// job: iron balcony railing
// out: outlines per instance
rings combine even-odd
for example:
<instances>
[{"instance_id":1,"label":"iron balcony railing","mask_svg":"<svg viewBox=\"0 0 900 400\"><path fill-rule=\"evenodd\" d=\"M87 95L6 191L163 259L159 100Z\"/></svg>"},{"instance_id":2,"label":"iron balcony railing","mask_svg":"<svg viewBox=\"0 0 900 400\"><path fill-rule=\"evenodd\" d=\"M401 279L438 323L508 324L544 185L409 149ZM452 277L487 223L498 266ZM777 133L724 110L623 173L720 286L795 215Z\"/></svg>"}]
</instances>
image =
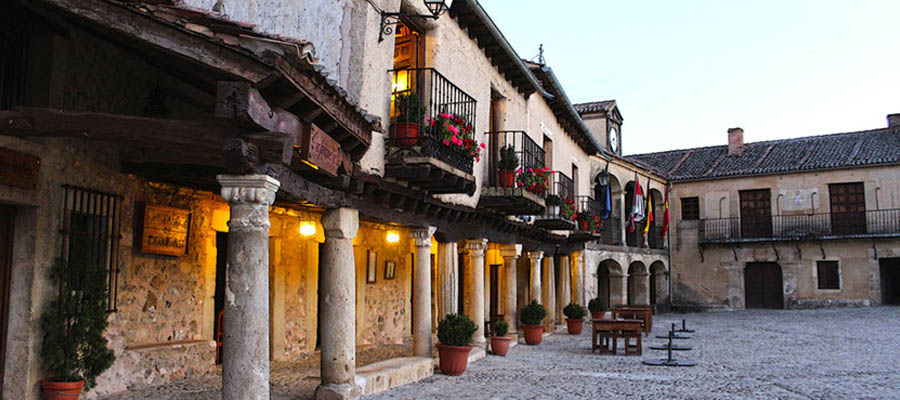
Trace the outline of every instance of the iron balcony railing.
<instances>
[{"instance_id":1,"label":"iron balcony railing","mask_svg":"<svg viewBox=\"0 0 900 400\"><path fill-rule=\"evenodd\" d=\"M486 136L487 140L486 146L488 163L488 186L494 187L499 186L515 186L516 171L524 171L530 168L539 169L544 167L545 152L535 141L528 136L527 132L518 130L487 132ZM504 169L510 167L503 164L511 154L507 153L510 149L515 156L516 161L512 169L511 184L504 178L500 176Z\"/></svg>"},{"instance_id":2,"label":"iron balcony railing","mask_svg":"<svg viewBox=\"0 0 900 400\"><path fill-rule=\"evenodd\" d=\"M779 240L827 239L838 238L879 237L900 236L900 209L889 209L842 213L823 213L758 217L706 219L700 221L699 238L701 242L729 242Z\"/></svg>"},{"instance_id":3,"label":"iron balcony railing","mask_svg":"<svg viewBox=\"0 0 900 400\"><path fill-rule=\"evenodd\" d=\"M391 70L392 78L391 125L389 141L391 155L400 152L407 154L436 158L469 174L473 173L473 161L466 152L451 145L445 145L440 135L439 126L428 123L444 113L463 120L463 126L468 125L473 135L476 131L476 100L434 69L429 68Z\"/></svg>"},{"instance_id":4,"label":"iron balcony railing","mask_svg":"<svg viewBox=\"0 0 900 400\"><path fill-rule=\"evenodd\" d=\"M573 180L563 173L558 171L553 171L551 175L550 184L548 195L555 195L559 197L561 202L568 200L576 203L575 205L577 208L577 204L574 193L574 187ZM564 220L565 218L560 211L560 213L556 215L551 207L547 207L543 216L543 219L549 219ZM577 223L576 221L572 221L573 223Z\"/></svg>"}]
</instances>

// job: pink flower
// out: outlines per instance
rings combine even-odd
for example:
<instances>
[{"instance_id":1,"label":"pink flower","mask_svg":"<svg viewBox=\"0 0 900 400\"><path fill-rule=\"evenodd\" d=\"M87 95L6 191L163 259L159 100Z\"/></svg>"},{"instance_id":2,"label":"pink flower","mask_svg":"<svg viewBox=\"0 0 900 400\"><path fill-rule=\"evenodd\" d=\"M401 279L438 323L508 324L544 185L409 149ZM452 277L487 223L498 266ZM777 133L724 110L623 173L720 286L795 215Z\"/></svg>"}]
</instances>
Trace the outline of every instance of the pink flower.
<instances>
[{"instance_id":1,"label":"pink flower","mask_svg":"<svg viewBox=\"0 0 900 400\"><path fill-rule=\"evenodd\" d=\"M455 134L453 135L458 135L459 132L457 128L453 125L448 125L448 130Z\"/></svg>"},{"instance_id":2,"label":"pink flower","mask_svg":"<svg viewBox=\"0 0 900 400\"><path fill-rule=\"evenodd\" d=\"M480 157L476 157L476 162L480 162Z\"/></svg>"},{"instance_id":3,"label":"pink flower","mask_svg":"<svg viewBox=\"0 0 900 400\"><path fill-rule=\"evenodd\" d=\"M485 143L481 143L480 146L481 148L485 148L486 146L486 144Z\"/></svg>"},{"instance_id":4,"label":"pink flower","mask_svg":"<svg viewBox=\"0 0 900 400\"><path fill-rule=\"evenodd\" d=\"M447 114L447 117L445 118L454 119L454 114Z\"/></svg>"},{"instance_id":5,"label":"pink flower","mask_svg":"<svg viewBox=\"0 0 900 400\"><path fill-rule=\"evenodd\" d=\"M450 116L446 113L442 113L441 112L440 117L445 118L449 118Z\"/></svg>"},{"instance_id":6,"label":"pink flower","mask_svg":"<svg viewBox=\"0 0 900 400\"><path fill-rule=\"evenodd\" d=\"M450 142L446 139L444 139L442 143L446 146L449 146L450 144Z\"/></svg>"}]
</instances>

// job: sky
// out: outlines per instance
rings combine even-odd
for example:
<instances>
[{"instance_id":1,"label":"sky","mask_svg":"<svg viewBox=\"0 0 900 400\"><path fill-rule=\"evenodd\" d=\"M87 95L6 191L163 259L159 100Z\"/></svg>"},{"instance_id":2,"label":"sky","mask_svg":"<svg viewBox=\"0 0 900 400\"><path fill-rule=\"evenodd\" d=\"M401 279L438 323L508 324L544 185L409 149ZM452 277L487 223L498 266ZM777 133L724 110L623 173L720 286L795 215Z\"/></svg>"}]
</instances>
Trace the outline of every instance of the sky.
<instances>
[{"instance_id":1,"label":"sky","mask_svg":"<svg viewBox=\"0 0 900 400\"><path fill-rule=\"evenodd\" d=\"M886 115L900 111L900 1L847 0L718 1L480 0L481 4L521 57L529 60L538 54L538 46L543 43L545 59L574 103L615 98L624 119L622 130L623 153L628 154L727 144L727 128L743 127L745 142L826 134L886 127Z\"/></svg>"}]
</instances>

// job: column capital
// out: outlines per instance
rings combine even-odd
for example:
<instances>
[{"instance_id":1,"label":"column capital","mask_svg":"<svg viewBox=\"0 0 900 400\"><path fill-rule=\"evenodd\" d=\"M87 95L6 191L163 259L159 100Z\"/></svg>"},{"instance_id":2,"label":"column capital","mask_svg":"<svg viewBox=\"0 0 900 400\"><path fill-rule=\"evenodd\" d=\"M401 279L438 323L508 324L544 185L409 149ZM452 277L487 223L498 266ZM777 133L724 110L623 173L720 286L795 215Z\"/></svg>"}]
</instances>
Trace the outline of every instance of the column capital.
<instances>
[{"instance_id":1,"label":"column capital","mask_svg":"<svg viewBox=\"0 0 900 400\"><path fill-rule=\"evenodd\" d=\"M280 185L279 181L267 175L258 175L217 175L218 182L222 185L221 194L226 201L233 204L258 204L268 206L274 202L275 196Z\"/></svg>"},{"instance_id":2,"label":"column capital","mask_svg":"<svg viewBox=\"0 0 900 400\"><path fill-rule=\"evenodd\" d=\"M542 251L531 251L527 252L528 259L529 258L533 260L541 260L544 256L544 252Z\"/></svg>"},{"instance_id":3,"label":"column capital","mask_svg":"<svg viewBox=\"0 0 900 400\"><path fill-rule=\"evenodd\" d=\"M437 228L429 226L430 227L410 228L410 238L415 239L415 246L420 247L431 247L431 239L433 235Z\"/></svg>"},{"instance_id":4,"label":"column capital","mask_svg":"<svg viewBox=\"0 0 900 400\"><path fill-rule=\"evenodd\" d=\"M500 246L499 251L502 258L507 259L514 259L519 257L521 249L519 245L511 244L505 244Z\"/></svg>"},{"instance_id":5,"label":"column capital","mask_svg":"<svg viewBox=\"0 0 900 400\"><path fill-rule=\"evenodd\" d=\"M475 257L484 256L484 253L487 248L488 239L466 239L465 244L465 248L469 251L470 255Z\"/></svg>"},{"instance_id":6,"label":"column capital","mask_svg":"<svg viewBox=\"0 0 900 400\"><path fill-rule=\"evenodd\" d=\"M327 210L321 220L325 233L326 238L343 239L354 239L357 233L359 227L358 210L350 208L338 208Z\"/></svg>"}]
</instances>

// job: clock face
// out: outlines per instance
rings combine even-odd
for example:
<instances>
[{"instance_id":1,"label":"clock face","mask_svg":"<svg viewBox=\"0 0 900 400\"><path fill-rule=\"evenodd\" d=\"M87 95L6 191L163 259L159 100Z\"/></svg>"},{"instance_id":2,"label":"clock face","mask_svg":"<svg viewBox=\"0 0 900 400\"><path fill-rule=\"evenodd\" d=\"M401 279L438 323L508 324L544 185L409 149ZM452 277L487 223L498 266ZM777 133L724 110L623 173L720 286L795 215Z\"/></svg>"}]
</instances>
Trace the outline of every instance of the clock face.
<instances>
[{"instance_id":1,"label":"clock face","mask_svg":"<svg viewBox=\"0 0 900 400\"><path fill-rule=\"evenodd\" d=\"M609 142L611 150L615 152L618 150L618 136L617 131L614 127L610 130L609 137Z\"/></svg>"}]
</instances>

